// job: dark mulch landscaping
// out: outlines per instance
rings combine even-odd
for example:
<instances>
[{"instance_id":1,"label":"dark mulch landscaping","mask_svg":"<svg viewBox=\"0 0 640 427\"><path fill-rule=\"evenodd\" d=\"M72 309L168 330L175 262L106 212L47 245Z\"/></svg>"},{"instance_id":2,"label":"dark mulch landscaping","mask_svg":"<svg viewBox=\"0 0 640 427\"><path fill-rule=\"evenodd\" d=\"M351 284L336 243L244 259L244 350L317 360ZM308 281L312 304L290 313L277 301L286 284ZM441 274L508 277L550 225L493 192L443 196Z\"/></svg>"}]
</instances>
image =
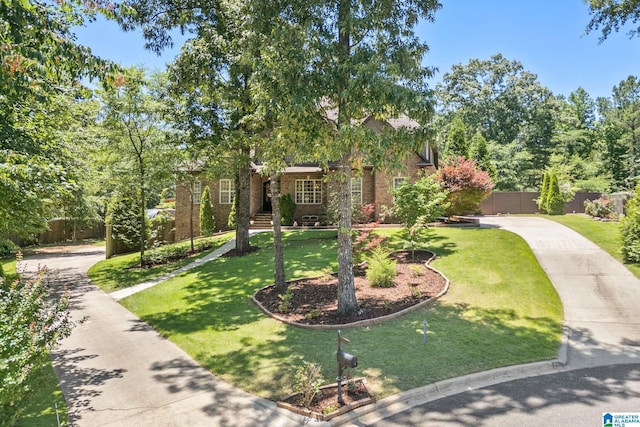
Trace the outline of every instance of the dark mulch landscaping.
<instances>
[{"instance_id":1,"label":"dark mulch landscaping","mask_svg":"<svg viewBox=\"0 0 640 427\"><path fill-rule=\"evenodd\" d=\"M270 312L289 321L310 325L339 325L388 315L400 311L438 295L446 286L446 279L437 272L426 267L424 263L434 255L428 251L415 251L413 260L410 251L402 251L391 254L393 258L398 260L396 277L394 281L394 286L387 288L371 287L362 267L354 269L356 296L363 314L346 318L337 316L337 278L334 274L315 278L309 278L291 282L289 286L293 295L289 312L282 312L278 307L281 301L272 285L257 292L255 298Z\"/></svg>"}]
</instances>

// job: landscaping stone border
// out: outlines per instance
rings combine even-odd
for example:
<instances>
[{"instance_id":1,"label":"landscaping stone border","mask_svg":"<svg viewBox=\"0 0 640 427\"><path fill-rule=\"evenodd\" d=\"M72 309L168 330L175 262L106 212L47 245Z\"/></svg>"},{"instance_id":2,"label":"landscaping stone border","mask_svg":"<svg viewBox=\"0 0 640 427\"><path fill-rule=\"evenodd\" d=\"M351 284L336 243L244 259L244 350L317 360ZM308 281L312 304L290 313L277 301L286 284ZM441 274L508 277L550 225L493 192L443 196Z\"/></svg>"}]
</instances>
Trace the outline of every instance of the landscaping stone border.
<instances>
[{"instance_id":1,"label":"landscaping stone border","mask_svg":"<svg viewBox=\"0 0 640 427\"><path fill-rule=\"evenodd\" d=\"M304 329L317 330L335 330L347 328L353 328L365 326L373 326L399 317L430 304L436 301L448 292L450 281L444 274L429 265L438 255L430 251L433 256L424 263L425 267L433 271L442 277L445 281L445 285L443 290L439 294L405 309L391 314L374 318L354 322L335 325L309 325L290 321L273 313L261 304L256 298L257 293L264 289L274 285L275 284L268 285L255 292L252 297L253 302L267 315L283 323ZM302 278L289 281L291 283L308 279L310 278Z\"/></svg>"}]
</instances>

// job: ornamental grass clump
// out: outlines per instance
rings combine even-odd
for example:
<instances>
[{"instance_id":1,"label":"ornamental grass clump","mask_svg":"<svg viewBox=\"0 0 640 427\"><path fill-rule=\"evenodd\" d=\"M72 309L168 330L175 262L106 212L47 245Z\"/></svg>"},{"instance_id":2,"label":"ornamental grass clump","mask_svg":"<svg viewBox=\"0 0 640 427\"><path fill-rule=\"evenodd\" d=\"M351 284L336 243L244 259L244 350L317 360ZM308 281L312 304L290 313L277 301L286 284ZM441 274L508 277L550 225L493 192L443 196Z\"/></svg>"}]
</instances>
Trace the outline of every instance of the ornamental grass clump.
<instances>
[{"instance_id":1,"label":"ornamental grass clump","mask_svg":"<svg viewBox=\"0 0 640 427\"><path fill-rule=\"evenodd\" d=\"M397 261L393 260L389 257L390 251L381 247L377 247L372 250L367 262L366 276L369 281L371 286L387 288L393 286L393 281L396 276L396 269Z\"/></svg>"}]
</instances>

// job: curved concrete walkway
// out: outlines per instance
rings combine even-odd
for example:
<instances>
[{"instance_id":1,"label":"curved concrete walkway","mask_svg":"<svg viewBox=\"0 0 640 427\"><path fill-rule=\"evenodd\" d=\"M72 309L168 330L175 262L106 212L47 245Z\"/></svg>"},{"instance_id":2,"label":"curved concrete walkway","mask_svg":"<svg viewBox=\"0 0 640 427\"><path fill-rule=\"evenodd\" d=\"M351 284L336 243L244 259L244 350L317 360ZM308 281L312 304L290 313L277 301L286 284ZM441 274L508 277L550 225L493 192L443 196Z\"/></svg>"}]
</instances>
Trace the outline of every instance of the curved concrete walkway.
<instances>
[{"instance_id":1,"label":"curved concrete walkway","mask_svg":"<svg viewBox=\"0 0 640 427\"><path fill-rule=\"evenodd\" d=\"M75 321L83 320L52 354L53 364L69 407L69 421L72 426L151 426L155 427L172 426L300 426L307 420L277 407L275 403L244 392L219 379L197 363L189 356L107 295L88 280L86 273L89 267L104 257L104 248L85 247L81 248L67 248L64 253L43 253L24 259L28 271L34 271L40 266L47 266L50 271L50 281L56 286L69 286L72 299L72 315Z\"/></svg>"}]
</instances>

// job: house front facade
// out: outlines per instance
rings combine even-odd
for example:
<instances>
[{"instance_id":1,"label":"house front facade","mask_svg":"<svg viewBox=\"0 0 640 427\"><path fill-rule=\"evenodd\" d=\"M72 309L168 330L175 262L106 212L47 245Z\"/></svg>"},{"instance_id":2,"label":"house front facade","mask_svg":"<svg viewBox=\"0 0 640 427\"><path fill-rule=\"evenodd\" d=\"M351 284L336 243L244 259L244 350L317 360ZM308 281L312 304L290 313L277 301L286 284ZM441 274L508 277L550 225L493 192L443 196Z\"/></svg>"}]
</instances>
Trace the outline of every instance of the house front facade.
<instances>
[{"instance_id":1,"label":"house front facade","mask_svg":"<svg viewBox=\"0 0 640 427\"><path fill-rule=\"evenodd\" d=\"M280 176L280 195L290 194L296 206L294 219L298 225L309 225L309 219L324 225L330 221L332 208L335 204L336 184L332 176L334 172L312 164L288 166ZM352 177L351 188L354 211L364 205L373 204L373 221L379 219L384 206L391 207L393 203L392 190L406 180L413 182L423 173L434 173L437 165L437 152L426 142L422 151L410 153L403 170L391 173L375 170L371 167L365 167L361 175ZM200 235L199 222L200 198L205 186L209 186L212 206L217 228L226 231L235 193L235 183L233 178L208 179L200 175L193 186L193 206L191 206L190 183L179 183L176 188L176 238L180 240L190 237L190 214L193 221L194 236ZM252 219L270 217L271 211L271 177L262 174L261 164L253 164L250 185L250 215ZM381 126L373 122L370 126Z\"/></svg>"}]
</instances>

